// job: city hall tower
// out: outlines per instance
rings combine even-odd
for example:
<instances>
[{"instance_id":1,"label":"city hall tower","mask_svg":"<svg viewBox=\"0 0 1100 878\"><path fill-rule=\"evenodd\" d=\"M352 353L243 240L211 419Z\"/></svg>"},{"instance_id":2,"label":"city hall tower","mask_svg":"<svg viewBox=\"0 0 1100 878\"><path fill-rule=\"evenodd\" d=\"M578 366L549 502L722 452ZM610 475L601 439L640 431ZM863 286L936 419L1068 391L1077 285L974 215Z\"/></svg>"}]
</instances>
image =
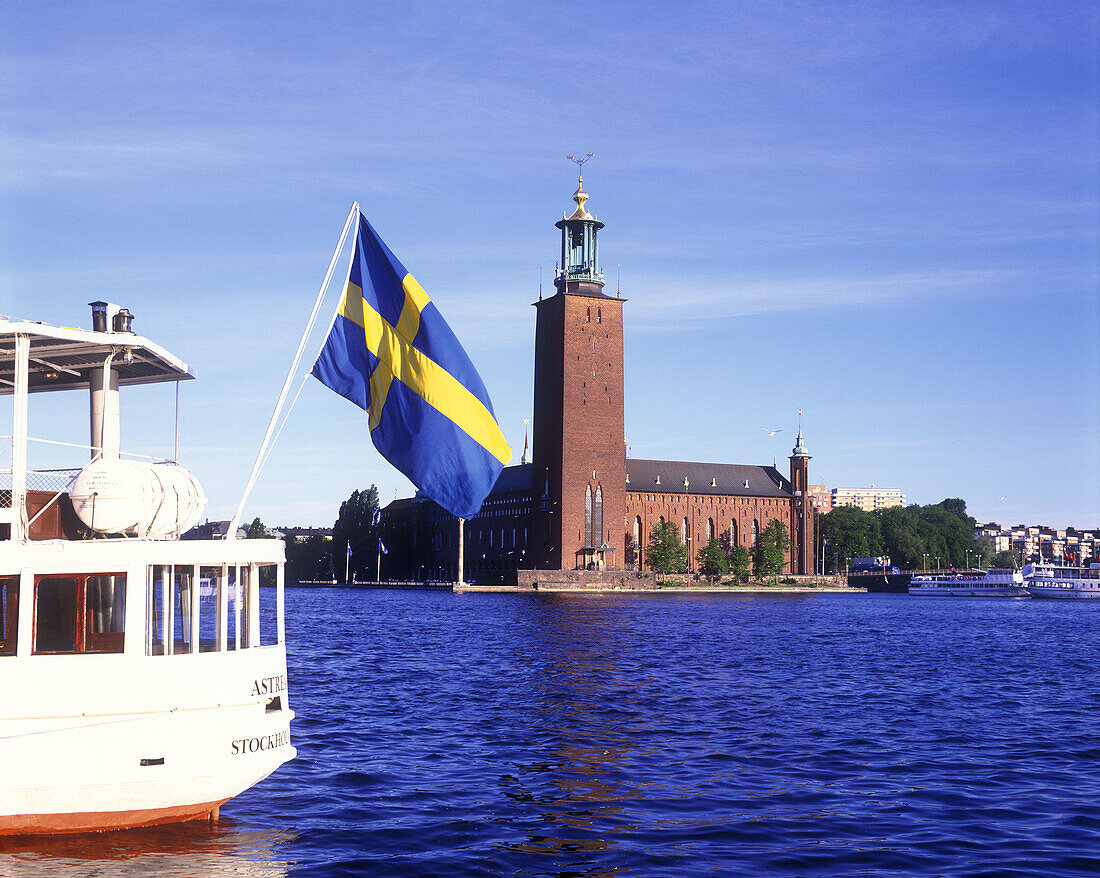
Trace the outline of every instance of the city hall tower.
<instances>
[{"instance_id":1,"label":"city hall tower","mask_svg":"<svg viewBox=\"0 0 1100 878\"><path fill-rule=\"evenodd\" d=\"M605 226L587 208L588 197L579 174L573 213L554 224L561 232L561 252L555 275L555 295L535 302L536 316L530 558L535 569L560 569L620 567L624 564L624 525L626 509L626 463L624 425L623 299L606 295L598 258L598 233Z\"/></svg>"}]
</instances>

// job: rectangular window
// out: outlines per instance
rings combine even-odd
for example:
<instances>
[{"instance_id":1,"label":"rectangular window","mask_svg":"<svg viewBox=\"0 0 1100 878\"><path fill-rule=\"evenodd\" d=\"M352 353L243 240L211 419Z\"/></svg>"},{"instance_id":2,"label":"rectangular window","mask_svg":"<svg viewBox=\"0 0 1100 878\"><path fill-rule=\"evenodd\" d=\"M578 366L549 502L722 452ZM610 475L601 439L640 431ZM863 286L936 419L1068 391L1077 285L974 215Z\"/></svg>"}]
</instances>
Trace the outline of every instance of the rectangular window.
<instances>
[{"instance_id":1,"label":"rectangular window","mask_svg":"<svg viewBox=\"0 0 1100 878\"><path fill-rule=\"evenodd\" d=\"M17 643L18 609L18 595L19 581L18 577L0 577L0 656L9 655L15 655Z\"/></svg>"},{"instance_id":2,"label":"rectangular window","mask_svg":"<svg viewBox=\"0 0 1100 878\"><path fill-rule=\"evenodd\" d=\"M227 573L227 580L226 589L227 593L225 626L226 630L226 650L234 650L240 648L238 642L238 633L241 627L239 612L240 612L240 580L237 566L229 566Z\"/></svg>"},{"instance_id":3,"label":"rectangular window","mask_svg":"<svg viewBox=\"0 0 1100 878\"><path fill-rule=\"evenodd\" d=\"M193 591L194 569L190 566L177 566L173 568L172 599L172 654L187 654L192 652L193 635Z\"/></svg>"},{"instance_id":4,"label":"rectangular window","mask_svg":"<svg viewBox=\"0 0 1100 878\"><path fill-rule=\"evenodd\" d=\"M79 583L75 577L41 577L36 584L34 648L34 653L53 653L74 652L78 650L78 636Z\"/></svg>"},{"instance_id":5,"label":"rectangular window","mask_svg":"<svg viewBox=\"0 0 1100 878\"><path fill-rule=\"evenodd\" d=\"M239 569L240 581L238 596L239 600L239 610L235 613L235 617L239 633L238 642L241 649L251 647L250 623L252 600L251 586L253 578L251 567L242 565Z\"/></svg>"},{"instance_id":6,"label":"rectangular window","mask_svg":"<svg viewBox=\"0 0 1100 878\"><path fill-rule=\"evenodd\" d=\"M278 613L276 579L276 565L260 565L259 570L260 581L259 618L259 646L275 645L278 641Z\"/></svg>"},{"instance_id":7,"label":"rectangular window","mask_svg":"<svg viewBox=\"0 0 1100 878\"><path fill-rule=\"evenodd\" d=\"M83 575L41 576L35 583L33 650L36 654L93 652L108 653L121 653L124 648L126 579L124 574L92 574Z\"/></svg>"},{"instance_id":8,"label":"rectangular window","mask_svg":"<svg viewBox=\"0 0 1100 878\"><path fill-rule=\"evenodd\" d=\"M221 589L221 567L203 566L200 569L198 594L199 610L199 625L197 641L200 652L217 651L219 646L219 621L218 606Z\"/></svg>"},{"instance_id":9,"label":"rectangular window","mask_svg":"<svg viewBox=\"0 0 1100 878\"><path fill-rule=\"evenodd\" d=\"M85 652L121 653L124 645L126 579L124 575L99 574L86 577L87 626Z\"/></svg>"},{"instance_id":10,"label":"rectangular window","mask_svg":"<svg viewBox=\"0 0 1100 878\"><path fill-rule=\"evenodd\" d=\"M171 565L151 565L149 572L147 586L147 610L146 655L164 655L166 651L167 633L167 614L166 609L170 590L169 585L171 581Z\"/></svg>"}]
</instances>

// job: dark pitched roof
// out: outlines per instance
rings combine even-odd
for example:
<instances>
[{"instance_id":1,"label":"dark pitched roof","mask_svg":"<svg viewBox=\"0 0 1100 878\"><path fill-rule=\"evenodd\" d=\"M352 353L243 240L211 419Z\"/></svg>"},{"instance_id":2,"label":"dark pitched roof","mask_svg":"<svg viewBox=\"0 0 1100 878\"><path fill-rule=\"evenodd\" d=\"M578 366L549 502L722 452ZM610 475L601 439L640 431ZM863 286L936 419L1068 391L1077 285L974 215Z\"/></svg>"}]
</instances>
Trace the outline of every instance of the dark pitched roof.
<instances>
[{"instance_id":1,"label":"dark pitched roof","mask_svg":"<svg viewBox=\"0 0 1100 878\"><path fill-rule=\"evenodd\" d=\"M627 491L672 493L713 494L740 496L790 498L790 482L773 466L765 466L637 459L627 459ZM689 486L683 485L686 478Z\"/></svg>"},{"instance_id":2,"label":"dark pitched roof","mask_svg":"<svg viewBox=\"0 0 1100 878\"><path fill-rule=\"evenodd\" d=\"M532 472L532 464L519 464L505 467L502 471L493 489L491 494L511 493L531 490Z\"/></svg>"}]
</instances>

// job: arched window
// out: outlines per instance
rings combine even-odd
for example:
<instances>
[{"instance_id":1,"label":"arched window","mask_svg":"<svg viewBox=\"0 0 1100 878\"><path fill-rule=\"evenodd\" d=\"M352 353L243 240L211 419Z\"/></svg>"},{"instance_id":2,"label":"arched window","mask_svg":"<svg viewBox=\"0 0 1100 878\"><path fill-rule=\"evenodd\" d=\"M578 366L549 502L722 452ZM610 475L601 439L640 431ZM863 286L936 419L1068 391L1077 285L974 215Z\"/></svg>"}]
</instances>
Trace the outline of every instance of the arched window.
<instances>
[{"instance_id":1,"label":"arched window","mask_svg":"<svg viewBox=\"0 0 1100 878\"><path fill-rule=\"evenodd\" d=\"M708 543L714 539L714 522L712 518L708 518L706 526L706 538Z\"/></svg>"},{"instance_id":2,"label":"arched window","mask_svg":"<svg viewBox=\"0 0 1100 878\"><path fill-rule=\"evenodd\" d=\"M640 516L637 516L635 520L633 528L633 539L636 547L640 547L641 540L642 524Z\"/></svg>"},{"instance_id":3,"label":"arched window","mask_svg":"<svg viewBox=\"0 0 1100 878\"><path fill-rule=\"evenodd\" d=\"M730 547L738 545L738 535L737 524L735 520L731 520L729 528L729 533Z\"/></svg>"},{"instance_id":4,"label":"arched window","mask_svg":"<svg viewBox=\"0 0 1100 878\"><path fill-rule=\"evenodd\" d=\"M757 520L753 519L751 527L750 538L750 546L756 546L759 532L759 525Z\"/></svg>"},{"instance_id":5,"label":"arched window","mask_svg":"<svg viewBox=\"0 0 1100 878\"><path fill-rule=\"evenodd\" d=\"M590 484L586 486L585 497L584 545L587 547L592 547L593 499L593 492Z\"/></svg>"},{"instance_id":6,"label":"arched window","mask_svg":"<svg viewBox=\"0 0 1100 878\"><path fill-rule=\"evenodd\" d=\"M687 516L683 520L681 527L681 541L685 546L688 544L689 532L689 522Z\"/></svg>"},{"instance_id":7,"label":"arched window","mask_svg":"<svg viewBox=\"0 0 1100 878\"><path fill-rule=\"evenodd\" d=\"M590 545L595 546L602 545L604 541L603 534L603 505L602 486L597 486L595 494L593 513L592 532L592 541Z\"/></svg>"},{"instance_id":8,"label":"arched window","mask_svg":"<svg viewBox=\"0 0 1100 878\"><path fill-rule=\"evenodd\" d=\"M602 309L598 308L597 313L597 321L598 323L602 323Z\"/></svg>"},{"instance_id":9,"label":"arched window","mask_svg":"<svg viewBox=\"0 0 1100 878\"><path fill-rule=\"evenodd\" d=\"M589 306L587 309L586 307L586 323L591 321L591 310Z\"/></svg>"}]
</instances>

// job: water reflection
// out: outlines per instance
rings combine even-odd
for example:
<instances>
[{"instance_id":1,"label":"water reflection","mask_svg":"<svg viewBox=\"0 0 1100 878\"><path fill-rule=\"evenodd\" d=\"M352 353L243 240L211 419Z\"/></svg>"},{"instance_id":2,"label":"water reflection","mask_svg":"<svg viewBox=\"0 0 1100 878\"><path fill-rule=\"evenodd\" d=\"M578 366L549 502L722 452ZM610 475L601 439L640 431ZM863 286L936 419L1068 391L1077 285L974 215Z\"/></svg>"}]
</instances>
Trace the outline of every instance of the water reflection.
<instances>
[{"instance_id":1,"label":"water reflection","mask_svg":"<svg viewBox=\"0 0 1100 878\"><path fill-rule=\"evenodd\" d=\"M636 828L622 821L627 802L635 803L646 796L644 787L627 779L638 775L625 767L649 748L646 732L650 721L639 700L640 685L635 668L623 665L616 657L635 653L627 642L636 636L615 600L552 596L531 603L533 650L542 661L528 701L533 720L547 735L547 744L537 750L537 758L516 766L519 772L500 776L505 796L518 807L511 822L527 836L522 840L501 845L502 852L553 858L552 875L612 875L620 870L618 866L595 866L586 855L612 851L620 843L616 834Z\"/></svg>"},{"instance_id":2,"label":"water reflection","mask_svg":"<svg viewBox=\"0 0 1100 878\"><path fill-rule=\"evenodd\" d=\"M234 828L232 821L223 820L215 827L197 822L188 824L82 835L51 837L27 837L0 839L0 874L6 878L38 878L45 874L67 878L134 878L147 875L216 878L281 878L288 874L290 865L279 858L277 850L295 839L290 832L256 831Z\"/></svg>"}]
</instances>

